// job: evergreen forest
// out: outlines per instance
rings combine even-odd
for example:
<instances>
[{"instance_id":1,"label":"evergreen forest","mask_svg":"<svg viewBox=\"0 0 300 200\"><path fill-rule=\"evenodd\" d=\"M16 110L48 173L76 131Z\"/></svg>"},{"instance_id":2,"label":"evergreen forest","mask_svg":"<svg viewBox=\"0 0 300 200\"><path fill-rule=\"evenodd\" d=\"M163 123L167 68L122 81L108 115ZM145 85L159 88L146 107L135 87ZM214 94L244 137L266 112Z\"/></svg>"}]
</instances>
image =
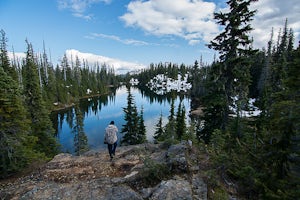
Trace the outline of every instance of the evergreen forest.
<instances>
[{"instance_id":1,"label":"evergreen forest","mask_svg":"<svg viewBox=\"0 0 300 200\"><path fill-rule=\"evenodd\" d=\"M56 141L55 134L49 115L51 111L75 105L80 98L108 93L112 87L118 87L122 82L128 84L131 78L139 79L139 88L144 89L148 81L157 74L165 74L174 79L179 74L189 74L189 81L193 85L188 94L192 100L192 110L201 106L203 114L192 119L193 123L188 126L185 123L185 108L180 103L176 112L173 101L171 106L167 124L163 127L162 114L156 125L155 141L169 144L188 140L209 155L210 165L207 175L207 182L214 192L210 194L211 199L228 199L227 188L234 188L244 199L299 199L300 195L300 91L300 45L295 42L293 31L288 24L288 19L284 19L278 38L273 38L274 31L268 29L270 37L265 49L253 49L253 40L250 35L252 29L251 22L256 12L249 9L252 0L227 0L229 9L225 12L215 13L214 18L223 29L207 46L216 51L216 57L212 64L204 64L202 59L195 61L193 67L183 64L165 63L152 64L136 74L116 75L113 69L104 65L91 65L77 57L70 61L65 54L59 65L55 66L50 62L45 51L40 55L35 53L32 44L26 40L27 47L25 60L9 59L7 45L8 39L4 30L1 30L0 49L0 178L6 178L24 169L37 161L47 161L59 153L59 145ZM137 108L128 86L127 108L123 108L125 123L121 131L124 135L122 143L126 145L139 144L146 142L143 108ZM75 129L78 142L87 141L82 135L81 121L79 117ZM245 111L251 111L250 99L254 100L254 106L260 111L258 115L245 115ZM84 144L85 151L88 146Z\"/></svg>"}]
</instances>

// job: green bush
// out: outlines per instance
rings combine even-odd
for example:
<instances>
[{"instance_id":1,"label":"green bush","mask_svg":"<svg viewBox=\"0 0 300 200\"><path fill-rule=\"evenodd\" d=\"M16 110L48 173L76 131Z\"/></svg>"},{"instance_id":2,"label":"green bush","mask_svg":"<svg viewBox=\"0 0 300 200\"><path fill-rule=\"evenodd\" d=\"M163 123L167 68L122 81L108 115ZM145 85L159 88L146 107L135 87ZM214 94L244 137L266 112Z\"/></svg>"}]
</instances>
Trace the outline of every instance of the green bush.
<instances>
[{"instance_id":1,"label":"green bush","mask_svg":"<svg viewBox=\"0 0 300 200\"><path fill-rule=\"evenodd\" d=\"M173 138L168 138L170 139L165 139L162 144L162 148L167 149L172 145L180 143L179 142L179 141Z\"/></svg>"},{"instance_id":2,"label":"green bush","mask_svg":"<svg viewBox=\"0 0 300 200\"><path fill-rule=\"evenodd\" d=\"M160 163L157 161L153 160L148 157L146 157L144 161L144 167L142 171L142 176L146 184L148 184L152 185L156 184L162 180L168 177L170 174L169 170L166 164L162 163Z\"/></svg>"},{"instance_id":3,"label":"green bush","mask_svg":"<svg viewBox=\"0 0 300 200\"><path fill-rule=\"evenodd\" d=\"M212 193L209 195L209 199L218 200L227 200L229 199L229 195L228 194L224 189L220 188L215 188L214 192L210 192Z\"/></svg>"}]
</instances>

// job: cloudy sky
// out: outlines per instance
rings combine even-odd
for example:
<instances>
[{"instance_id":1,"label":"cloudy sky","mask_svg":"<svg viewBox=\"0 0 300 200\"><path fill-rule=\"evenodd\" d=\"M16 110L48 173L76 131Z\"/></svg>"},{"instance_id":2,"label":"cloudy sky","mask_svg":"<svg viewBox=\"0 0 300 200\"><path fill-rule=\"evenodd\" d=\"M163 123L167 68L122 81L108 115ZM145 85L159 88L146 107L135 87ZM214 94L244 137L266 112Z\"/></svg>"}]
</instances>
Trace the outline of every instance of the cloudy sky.
<instances>
[{"instance_id":1,"label":"cloudy sky","mask_svg":"<svg viewBox=\"0 0 300 200\"><path fill-rule=\"evenodd\" d=\"M213 13L226 9L226 0L0 0L0 29L4 30L8 39L8 51L25 52L26 48L25 38L32 43L35 52L41 52L45 43L47 53L53 63L57 64L65 53L79 56L93 60L102 60L120 69L147 66L151 63L166 62L192 64L202 56L204 62L211 62L215 52L205 47L222 29L214 22ZM258 11L252 23L254 30L251 34L254 38L254 47L259 48L266 47L273 26L275 36L283 26L287 18L289 27L293 29L295 36L295 41L297 45L300 38L300 0L260 0L251 6Z\"/></svg>"}]
</instances>

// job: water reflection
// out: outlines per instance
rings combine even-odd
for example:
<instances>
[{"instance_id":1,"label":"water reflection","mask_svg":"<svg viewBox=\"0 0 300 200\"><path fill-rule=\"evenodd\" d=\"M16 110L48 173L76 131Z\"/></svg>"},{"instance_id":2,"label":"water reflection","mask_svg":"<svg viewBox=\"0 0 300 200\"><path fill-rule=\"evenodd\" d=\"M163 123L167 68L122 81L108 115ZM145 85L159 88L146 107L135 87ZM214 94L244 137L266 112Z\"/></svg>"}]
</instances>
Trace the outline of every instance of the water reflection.
<instances>
[{"instance_id":1,"label":"water reflection","mask_svg":"<svg viewBox=\"0 0 300 200\"><path fill-rule=\"evenodd\" d=\"M77 105L74 107L75 113L75 118L74 125L72 129L72 133L74 136L74 147L75 155L81 155L89 149L88 144L88 140L86 134L84 130L84 126L83 121L84 120L83 115L79 107L79 105Z\"/></svg>"},{"instance_id":2,"label":"water reflection","mask_svg":"<svg viewBox=\"0 0 300 200\"><path fill-rule=\"evenodd\" d=\"M58 139L62 147L62 151L75 154L79 154L86 148L92 149L107 148L103 143L104 130L110 121L114 120L117 127L120 131L125 123L124 118L123 108L127 106L127 92L126 87L121 87L107 95L103 95L96 97L84 99L80 100L79 105L62 111L53 112L51 116ZM142 90L133 87L131 90L134 100L139 112L142 106L144 110L144 117L147 134L147 140L152 141L155 130L155 126L160 118L161 113L163 117L163 124L167 123L170 110L170 104L174 98L175 112L181 100L186 108L186 119L190 109L190 100L184 95L179 96L174 92L168 94L163 96L154 94L149 90ZM119 142L122 136L119 132L118 134Z\"/></svg>"}]
</instances>

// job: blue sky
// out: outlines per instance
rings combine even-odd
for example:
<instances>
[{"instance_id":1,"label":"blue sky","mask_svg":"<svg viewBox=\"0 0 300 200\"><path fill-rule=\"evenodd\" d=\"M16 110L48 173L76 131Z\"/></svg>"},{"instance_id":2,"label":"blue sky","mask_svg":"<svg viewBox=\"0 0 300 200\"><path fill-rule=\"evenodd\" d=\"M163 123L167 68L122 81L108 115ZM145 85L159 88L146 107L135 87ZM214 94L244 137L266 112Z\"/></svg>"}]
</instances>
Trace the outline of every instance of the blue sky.
<instances>
[{"instance_id":1,"label":"blue sky","mask_svg":"<svg viewBox=\"0 0 300 200\"><path fill-rule=\"evenodd\" d=\"M0 0L0 29L4 30L8 39L8 50L18 53L26 51L25 39L32 43L35 52L42 52L44 40L47 54L51 59L52 63L57 64L65 53L70 54L75 54L85 59L104 60L119 68L123 65L128 68L147 66L151 63L166 62L192 64L202 56L204 62L211 62L215 52L205 46L221 29L213 19L213 13L226 9L226 0L218 0L129 0ZM269 39L272 26L276 35L284 23L285 19L288 18L289 27L293 28L295 35L295 43L299 42L300 22L300 2L296 0L261 0L253 4L253 9L259 9L252 24L255 30L251 33L255 41L254 46L260 48L265 47Z\"/></svg>"}]
</instances>

